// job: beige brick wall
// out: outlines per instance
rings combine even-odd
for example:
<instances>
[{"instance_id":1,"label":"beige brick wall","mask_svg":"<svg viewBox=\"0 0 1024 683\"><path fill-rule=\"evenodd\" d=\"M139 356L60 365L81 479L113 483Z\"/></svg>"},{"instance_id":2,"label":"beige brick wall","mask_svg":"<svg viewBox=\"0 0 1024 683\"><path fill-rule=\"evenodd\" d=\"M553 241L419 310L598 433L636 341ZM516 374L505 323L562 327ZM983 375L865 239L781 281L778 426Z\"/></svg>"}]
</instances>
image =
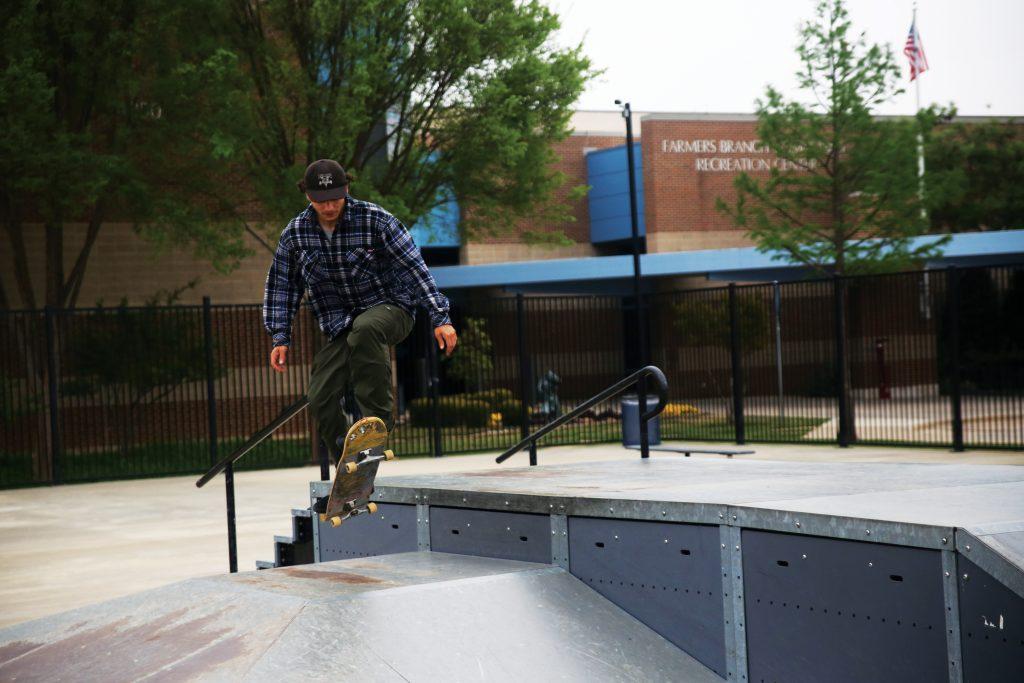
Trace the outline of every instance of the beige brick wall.
<instances>
[{"instance_id":1,"label":"beige brick wall","mask_svg":"<svg viewBox=\"0 0 1024 683\"><path fill-rule=\"evenodd\" d=\"M532 245L520 243L470 243L462 247L460 251L461 265L475 265L513 261L542 260L596 256L596 249L587 241L565 246Z\"/></svg>"},{"instance_id":2,"label":"beige brick wall","mask_svg":"<svg viewBox=\"0 0 1024 683\"><path fill-rule=\"evenodd\" d=\"M112 223L102 227L92 251L78 301L78 307L91 307L101 300L106 305L117 305L125 296L131 306L140 304L160 290L169 291L183 286L195 278L199 281L195 287L182 293L179 303L198 304L208 294L216 304L262 302L263 290L271 255L258 241L247 235L244 242L253 254L243 260L238 268L228 274L218 273L207 261L197 258L188 250L170 249L160 252L135 232L130 224ZM25 229L27 259L37 305L42 306L45 298L45 248L44 231L42 225L29 225ZM5 234L0 234L0 278L14 309L26 306L17 287L13 271L13 250ZM66 273L71 271L85 238L85 224L69 224L65 227L64 258Z\"/></svg>"}]
</instances>

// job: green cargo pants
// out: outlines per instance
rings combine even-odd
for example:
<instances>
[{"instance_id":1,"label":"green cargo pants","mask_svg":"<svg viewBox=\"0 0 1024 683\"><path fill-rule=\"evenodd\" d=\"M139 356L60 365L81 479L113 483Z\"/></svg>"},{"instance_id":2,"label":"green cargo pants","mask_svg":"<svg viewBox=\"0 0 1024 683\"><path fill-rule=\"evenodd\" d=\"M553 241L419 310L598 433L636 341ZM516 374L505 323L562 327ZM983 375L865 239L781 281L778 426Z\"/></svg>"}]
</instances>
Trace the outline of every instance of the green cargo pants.
<instances>
[{"instance_id":1,"label":"green cargo pants","mask_svg":"<svg viewBox=\"0 0 1024 683\"><path fill-rule=\"evenodd\" d=\"M338 439L344 436L349 426L341 408L341 401L348 389L352 387L359 409L364 417L377 416L384 421L389 431L393 428L393 397L391 375L390 346L396 345L407 337L413 326L413 318L398 306L391 304L374 306L356 316L350 329L329 342L315 354L308 389L309 409L317 425L318 431L334 461L340 457L340 450L337 445Z\"/></svg>"}]
</instances>

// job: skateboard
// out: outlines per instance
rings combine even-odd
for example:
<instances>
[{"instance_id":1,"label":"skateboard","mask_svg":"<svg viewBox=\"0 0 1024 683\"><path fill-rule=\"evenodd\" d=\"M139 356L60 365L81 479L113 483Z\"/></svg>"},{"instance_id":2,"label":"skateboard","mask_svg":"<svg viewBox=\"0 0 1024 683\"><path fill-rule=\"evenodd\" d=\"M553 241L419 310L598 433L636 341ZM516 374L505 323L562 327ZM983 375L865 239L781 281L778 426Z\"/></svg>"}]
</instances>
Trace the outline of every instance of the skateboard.
<instances>
[{"instance_id":1,"label":"skateboard","mask_svg":"<svg viewBox=\"0 0 1024 683\"><path fill-rule=\"evenodd\" d=\"M385 448L388 438L387 428L381 418L369 417L358 420L352 425L339 444L342 449L331 491L323 510L318 511L321 523L329 521L333 527L337 527L350 517L365 513L374 514L377 508L376 504L370 501L378 468L381 461L394 459L394 452Z\"/></svg>"}]
</instances>

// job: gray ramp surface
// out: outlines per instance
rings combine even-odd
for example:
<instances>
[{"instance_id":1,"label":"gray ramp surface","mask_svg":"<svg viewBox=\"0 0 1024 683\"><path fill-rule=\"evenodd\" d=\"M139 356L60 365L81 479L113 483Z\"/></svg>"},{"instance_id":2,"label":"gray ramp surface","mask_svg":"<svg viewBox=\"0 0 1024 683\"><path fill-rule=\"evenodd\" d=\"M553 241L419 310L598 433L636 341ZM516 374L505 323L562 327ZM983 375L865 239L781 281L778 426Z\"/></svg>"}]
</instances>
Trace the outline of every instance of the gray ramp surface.
<instances>
[{"instance_id":1,"label":"gray ramp surface","mask_svg":"<svg viewBox=\"0 0 1024 683\"><path fill-rule=\"evenodd\" d=\"M327 680L391 681L622 680L722 681L719 677L557 566L428 552L420 552L195 579L0 630L0 680L206 681Z\"/></svg>"}]
</instances>

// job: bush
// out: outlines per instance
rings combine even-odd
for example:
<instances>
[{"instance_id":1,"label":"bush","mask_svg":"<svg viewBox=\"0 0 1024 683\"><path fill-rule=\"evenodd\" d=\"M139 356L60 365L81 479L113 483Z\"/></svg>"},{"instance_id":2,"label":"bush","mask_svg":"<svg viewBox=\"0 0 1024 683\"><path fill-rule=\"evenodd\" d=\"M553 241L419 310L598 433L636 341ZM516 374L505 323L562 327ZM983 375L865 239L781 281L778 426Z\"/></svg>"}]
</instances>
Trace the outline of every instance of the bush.
<instances>
[{"instance_id":1,"label":"bush","mask_svg":"<svg viewBox=\"0 0 1024 683\"><path fill-rule=\"evenodd\" d=\"M514 395L513 391L503 388L496 388L473 393L465 394L466 398L485 401L492 410L502 412L501 406L507 402L514 401Z\"/></svg>"},{"instance_id":2,"label":"bush","mask_svg":"<svg viewBox=\"0 0 1024 683\"><path fill-rule=\"evenodd\" d=\"M522 402L511 397L503 400L495 407L495 412L502 414L502 422L505 427L520 426L521 422L521 408Z\"/></svg>"},{"instance_id":3,"label":"bush","mask_svg":"<svg viewBox=\"0 0 1024 683\"><path fill-rule=\"evenodd\" d=\"M490 420L491 408L486 402L470 398L465 395L440 396L438 403L438 419L441 427L462 426L482 428L487 426ZM413 399L409 405L410 419L413 426L428 427L432 425L434 416L432 402L429 397Z\"/></svg>"}]
</instances>

